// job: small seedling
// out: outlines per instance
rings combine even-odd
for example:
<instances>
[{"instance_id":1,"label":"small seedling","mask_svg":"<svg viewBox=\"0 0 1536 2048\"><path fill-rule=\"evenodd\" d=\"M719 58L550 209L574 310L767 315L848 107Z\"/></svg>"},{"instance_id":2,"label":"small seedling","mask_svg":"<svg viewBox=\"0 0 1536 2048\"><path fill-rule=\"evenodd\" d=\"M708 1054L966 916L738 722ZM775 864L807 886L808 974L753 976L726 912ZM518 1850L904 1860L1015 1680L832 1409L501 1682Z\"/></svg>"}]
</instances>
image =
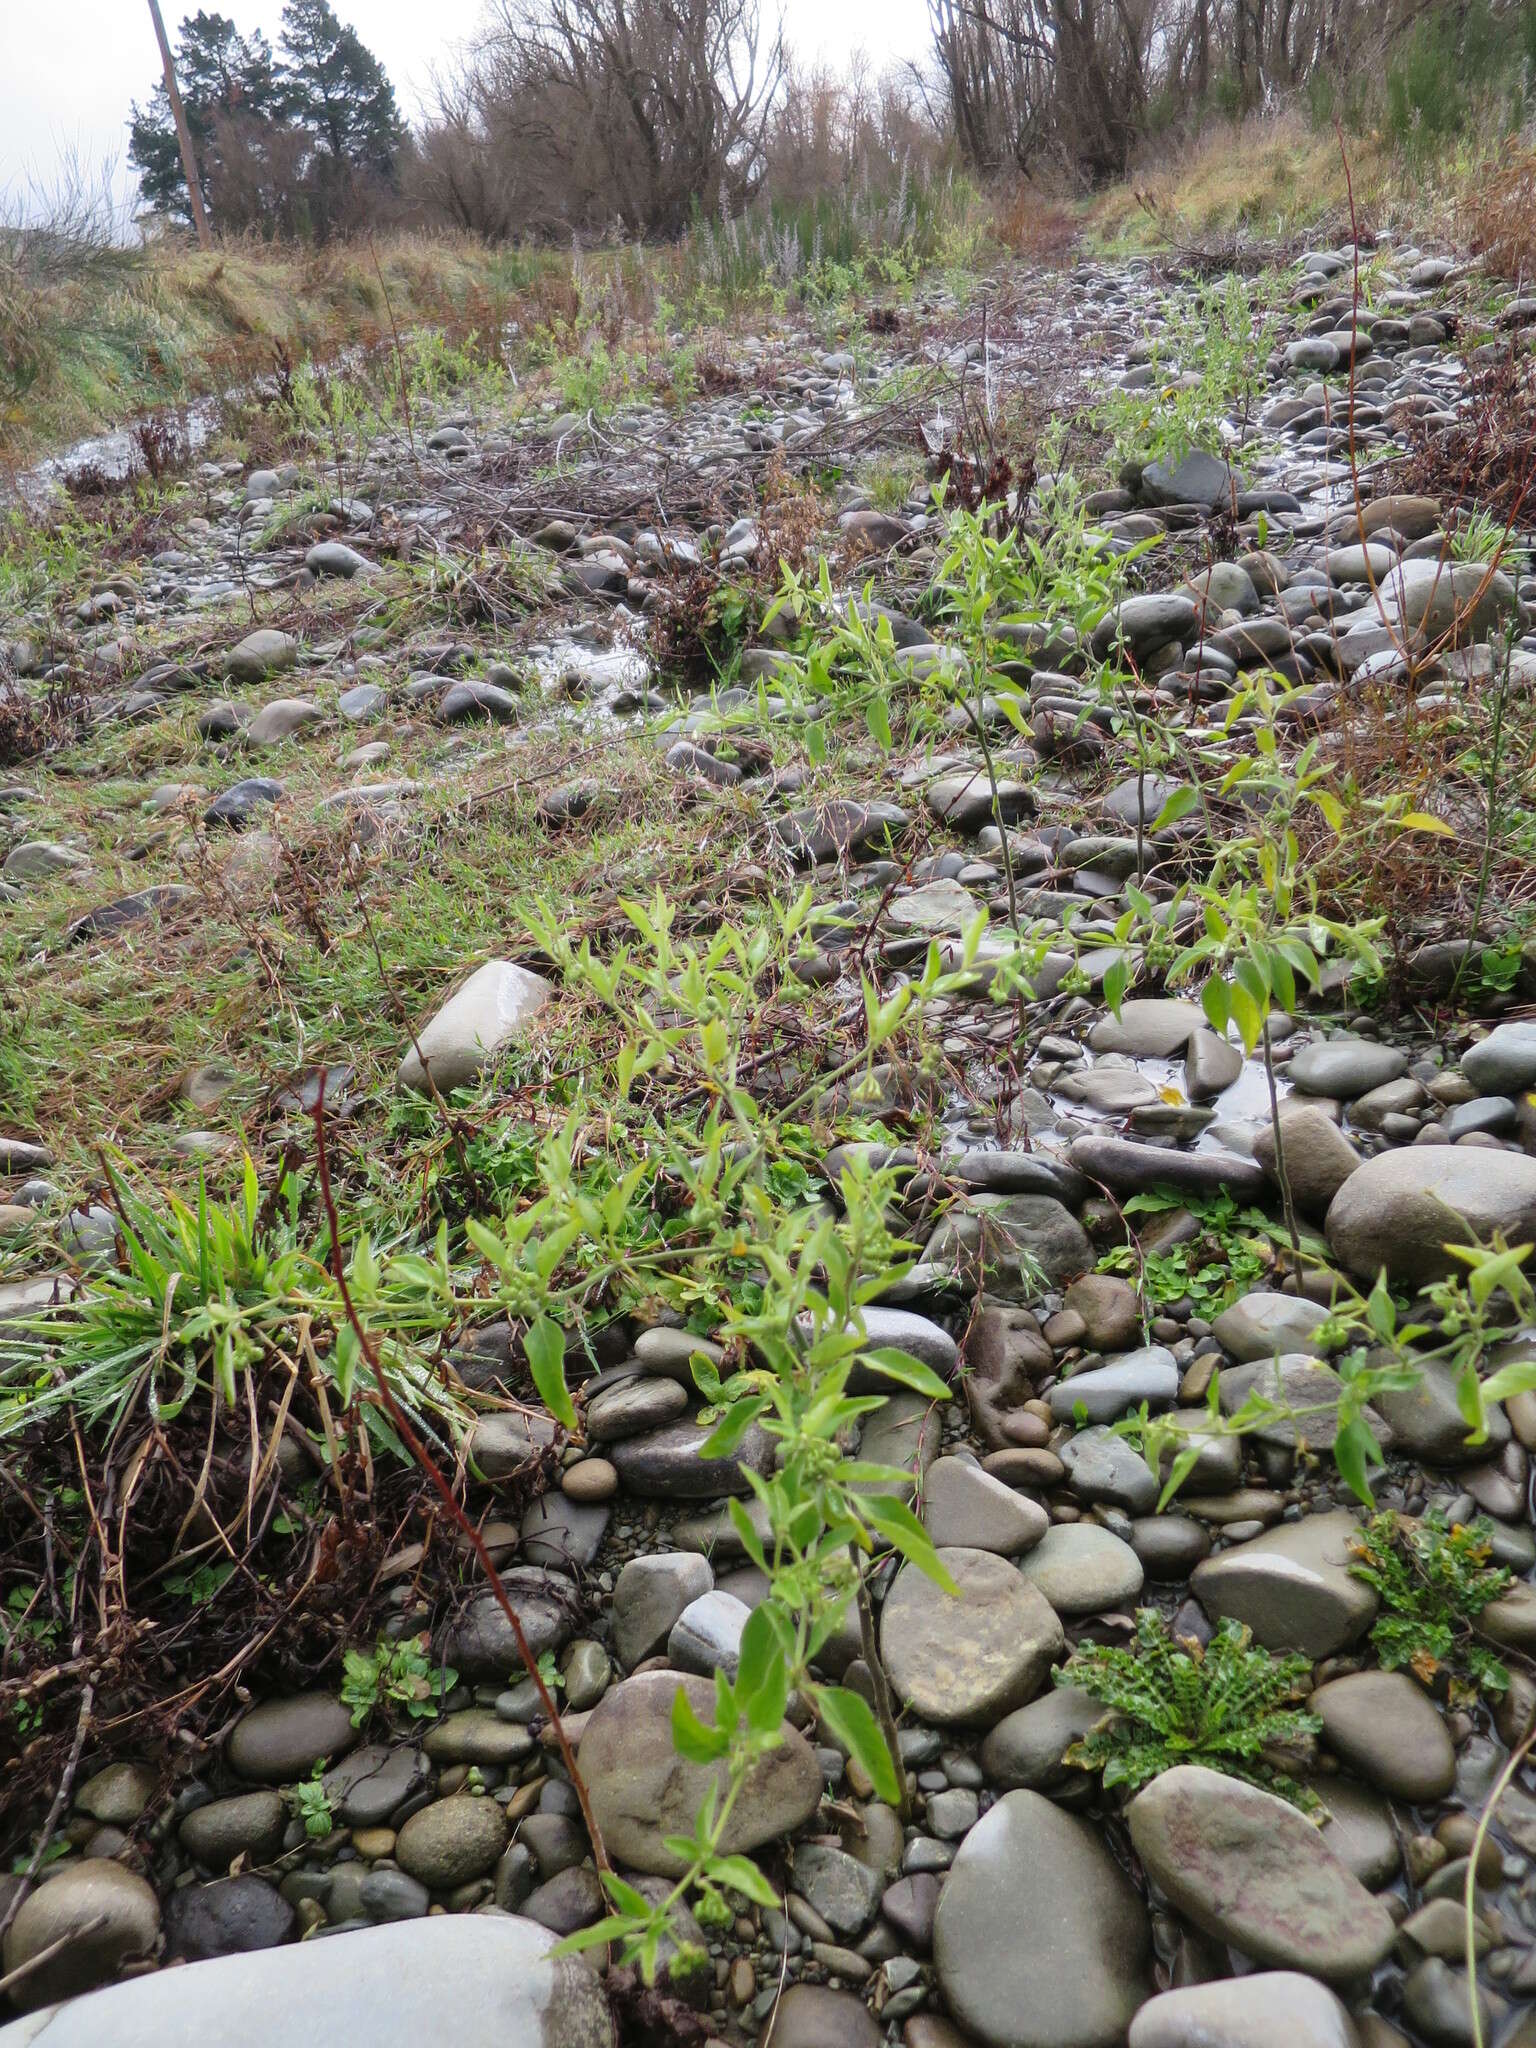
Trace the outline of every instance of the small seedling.
<instances>
[{"instance_id":1,"label":"small seedling","mask_svg":"<svg viewBox=\"0 0 1536 2048\"><path fill-rule=\"evenodd\" d=\"M381 1635L375 1651L349 1650L345 1653L341 1701L351 1709L353 1726L361 1728L376 1711L405 1713L412 1719L436 1718L444 1695L456 1683L457 1674L452 1668L432 1664L429 1637L424 1633L393 1642Z\"/></svg>"}]
</instances>

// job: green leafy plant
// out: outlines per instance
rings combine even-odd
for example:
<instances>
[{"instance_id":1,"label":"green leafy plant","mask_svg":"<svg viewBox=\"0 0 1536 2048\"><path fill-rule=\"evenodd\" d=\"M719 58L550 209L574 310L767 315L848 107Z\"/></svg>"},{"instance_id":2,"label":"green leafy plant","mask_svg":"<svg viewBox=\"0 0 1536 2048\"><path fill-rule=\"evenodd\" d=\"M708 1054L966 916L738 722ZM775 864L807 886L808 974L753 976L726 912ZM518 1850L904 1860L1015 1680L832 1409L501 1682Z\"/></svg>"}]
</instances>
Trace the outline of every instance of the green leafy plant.
<instances>
[{"instance_id":1,"label":"green leafy plant","mask_svg":"<svg viewBox=\"0 0 1536 2048\"><path fill-rule=\"evenodd\" d=\"M1125 1216L1166 1214L1183 1209L1200 1220L1199 1235L1166 1251L1143 1254L1136 1245L1116 1246L1099 1260L1099 1271L1137 1273L1145 1293L1157 1307L1188 1299L1202 1317L1211 1318L1264 1280L1274 1264L1273 1246L1283 1235L1259 1207L1241 1205L1227 1191L1210 1197L1158 1188L1127 1198L1121 1211Z\"/></svg>"},{"instance_id":2,"label":"green leafy plant","mask_svg":"<svg viewBox=\"0 0 1536 2048\"><path fill-rule=\"evenodd\" d=\"M363 1727L375 1712L402 1712L412 1719L436 1718L444 1696L458 1677L453 1668L434 1664L430 1654L430 1637L424 1633L393 1641L381 1635L374 1650L346 1650L341 1702L350 1708L354 1727Z\"/></svg>"},{"instance_id":3,"label":"green leafy plant","mask_svg":"<svg viewBox=\"0 0 1536 2048\"><path fill-rule=\"evenodd\" d=\"M290 1787L286 1795L296 1818L302 1822L307 1837L311 1840L322 1840L333 1832L334 1803L322 1784L322 1766L317 1764L310 1778Z\"/></svg>"},{"instance_id":4,"label":"green leafy plant","mask_svg":"<svg viewBox=\"0 0 1536 2048\"><path fill-rule=\"evenodd\" d=\"M1469 1703L1481 1693L1497 1696L1508 1690L1509 1672L1495 1653L1475 1639L1474 1624L1483 1610L1505 1592L1513 1579L1510 1570L1489 1563L1491 1528L1486 1519L1448 1527L1442 1514L1434 1512L1418 1519L1384 1511L1370 1518L1359 1533L1359 1561L1349 1569L1378 1592L1383 1607L1370 1636L1385 1669L1408 1669L1428 1688L1444 1676L1452 1703Z\"/></svg>"},{"instance_id":5,"label":"green leafy plant","mask_svg":"<svg viewBox=\"0 0 1536 2048\"><path fill-rule=\"evenodd\" d=\"M1139 1610L1134 1648L1084 1643L1054 1675L1056 1683L1086 1692L1109 1708L1112 1716L1068 1748L1065 1761L1101 1775L1106 1789L1124 1788L1130 1794L1177 1764L1199 1764L1275 1792L1303 1810L1319 1815L1322 1808L1315 1792L1263 1758L1266 1750L1303 1741L1321 1729L1319 1717L1296 1705L1310 1679L1311 1665L1302 1655L1278 1658L1252 1644L1250 1630L1230 1619L1221 1622L1208 1645L1176 1637L1156 1609Z\"/></svg>"}]
</instances>

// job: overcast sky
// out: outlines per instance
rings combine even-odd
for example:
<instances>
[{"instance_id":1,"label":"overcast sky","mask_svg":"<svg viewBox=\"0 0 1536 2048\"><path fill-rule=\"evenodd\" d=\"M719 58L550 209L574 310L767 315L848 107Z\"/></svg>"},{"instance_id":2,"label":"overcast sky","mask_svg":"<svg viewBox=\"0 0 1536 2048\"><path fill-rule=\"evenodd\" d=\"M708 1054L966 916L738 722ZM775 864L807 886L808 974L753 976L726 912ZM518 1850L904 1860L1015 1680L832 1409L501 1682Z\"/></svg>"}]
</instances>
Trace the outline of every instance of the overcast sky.
<instances>
[{"instance_id":1,"label":"overcast sky","mask_svg":"<svg viewBox=\"0 0 1536 2048\"><path fill-rule=\"evenodd\" d=\"M131 182L126 167L126 121L133 98L147 99L159 74L158 54L146 0L0 0L0 202L7 211L26 198L28 185L55 190L63 161L71 155L93 173L115 159L118 195L125 197ZM353 25L389 71L406 114L414 120L430 92L431 76L476 29L485 0L332 0L340 17ZM844 67L855 50L863 50L875 70L924 53L927 43L927 0L782 0L788 38L798 53ZM262 29L276 42L283 0L213 0L243 30ZM195 11L191 0L161 0L173 42L182 15Z\"/></svg>"}]
</instances>

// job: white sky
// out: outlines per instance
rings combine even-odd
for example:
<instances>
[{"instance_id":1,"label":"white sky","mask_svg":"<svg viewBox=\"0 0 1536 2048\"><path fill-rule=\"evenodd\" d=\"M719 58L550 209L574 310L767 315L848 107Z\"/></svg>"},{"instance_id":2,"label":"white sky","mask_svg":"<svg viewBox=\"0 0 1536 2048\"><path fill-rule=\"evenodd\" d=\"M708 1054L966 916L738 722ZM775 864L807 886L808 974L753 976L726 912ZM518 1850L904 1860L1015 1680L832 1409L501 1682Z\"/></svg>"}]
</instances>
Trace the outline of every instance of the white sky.
<instances>
[{"instance_id":1,"label":"white sky","mask_svg":"<svg viewBox=\"0 0 1536 2048\"><path fill-rule=\"evenodd\" d=\"M130 102L147 99L160 73L158 53L146 0L0 0L0 210L26 204L28 186L56 189L62 163L72 154L93 176L115 159L117 193L124 198L131 183L125 162ZM340 17L352 24L388 70L405 113L413 120L430 94L431 75L478 26L484 0L332 0ZM788 38L797 55L842 68L855 50L865 52L873 71L927 53L927 0L782 0ZM260 28L276 43L283 0L201 0L234 19L243 32ZM173 45L182 15L193 12L199 0L161 0Z\"/></svg>"}]
</instances>

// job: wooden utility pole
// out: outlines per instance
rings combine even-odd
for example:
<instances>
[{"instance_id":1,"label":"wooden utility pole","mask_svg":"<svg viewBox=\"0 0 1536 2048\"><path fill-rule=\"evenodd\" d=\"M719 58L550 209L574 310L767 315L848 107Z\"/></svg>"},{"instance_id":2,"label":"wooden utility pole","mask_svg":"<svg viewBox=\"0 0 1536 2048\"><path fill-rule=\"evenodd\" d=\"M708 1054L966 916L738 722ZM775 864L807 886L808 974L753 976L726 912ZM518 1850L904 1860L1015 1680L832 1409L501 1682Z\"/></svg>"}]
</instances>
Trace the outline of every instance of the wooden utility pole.
<instances>
[{"instance_id":1,"label":"wooden utility pole","mask_svg":"<svg viewBox=\"0 0 1536 2048\"><path fill-rule=\"evenodd\" d=\"M212 250L212 238L202 195L196 161L182 101L176 80L171 49L158 0L149 0L149 7L162 57L165 84L177 132L193 218L200 246L205 250Z\"/></svg>"}]
</instances>

